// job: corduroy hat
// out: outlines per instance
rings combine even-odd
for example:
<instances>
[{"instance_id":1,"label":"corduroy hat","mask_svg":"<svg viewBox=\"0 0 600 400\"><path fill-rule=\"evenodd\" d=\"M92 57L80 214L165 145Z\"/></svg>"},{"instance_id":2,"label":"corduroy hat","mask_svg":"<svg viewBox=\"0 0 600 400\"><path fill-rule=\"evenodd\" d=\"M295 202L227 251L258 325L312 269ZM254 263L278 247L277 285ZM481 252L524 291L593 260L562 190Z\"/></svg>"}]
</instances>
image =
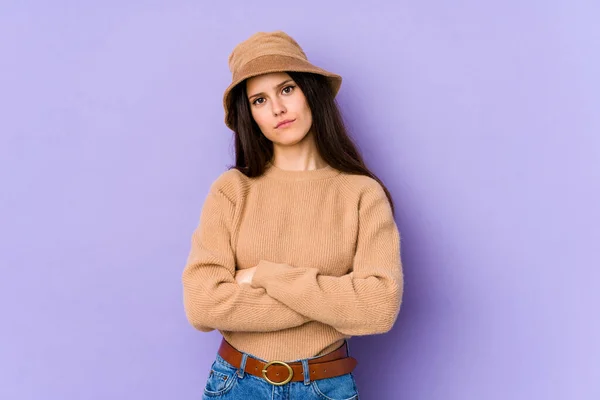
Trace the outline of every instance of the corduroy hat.
<instances>
[{"instance_id":1,"label":"corduroy hat","mask_svg":"<svg viewBox=\"0 0 600 400\"><path fill-rule=\"evenodd\" d=\"M235 130L227 122L230 105L230 92L238 84L248 78L267 73L276 72L304 72L320 74L326 77L331 87L334 97L338 94L342 81L342 77L311 64L303 50L295 40L283 31L279 30L271 32L257 32L236 46L228 57L229 68L232 73L232 81L225 91L223 98L223 104L225 111L225 123L230 129Z\"/></svg>"}]
</instances>

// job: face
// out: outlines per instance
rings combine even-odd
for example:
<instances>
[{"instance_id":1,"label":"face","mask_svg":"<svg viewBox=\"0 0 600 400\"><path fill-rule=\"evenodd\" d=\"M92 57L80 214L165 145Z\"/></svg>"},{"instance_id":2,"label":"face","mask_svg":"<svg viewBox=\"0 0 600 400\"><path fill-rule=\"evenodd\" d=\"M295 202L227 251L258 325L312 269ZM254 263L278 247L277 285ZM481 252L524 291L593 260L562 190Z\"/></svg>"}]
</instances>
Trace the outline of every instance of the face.
<instances>
[{"instance_id":1,"label":"face","mask_svg":"<svg viewBox=\"0 0 600 400\"><path fill-rule=\"evenodd\" d=\"M312 114L302 91L287 73L278 72L265 74L250 78L246 82L246 86L250 108L253 117L263 134L276 145L285 146L292 146L310 137L309 132L312 125ZM280 125L282 121L291 120L291 123Z\"/></svg>"}]
</instances>

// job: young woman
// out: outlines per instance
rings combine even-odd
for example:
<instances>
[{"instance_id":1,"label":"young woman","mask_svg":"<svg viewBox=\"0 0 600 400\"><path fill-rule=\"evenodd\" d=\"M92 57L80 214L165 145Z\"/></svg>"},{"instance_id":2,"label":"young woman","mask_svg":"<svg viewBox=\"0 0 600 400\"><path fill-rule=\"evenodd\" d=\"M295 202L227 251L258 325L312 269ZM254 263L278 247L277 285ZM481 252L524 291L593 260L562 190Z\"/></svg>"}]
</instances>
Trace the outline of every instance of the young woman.
<instances>
[{"instance_id":1,"label":"young woman","mask_svg":"<svg viewBox=\"0 0 600 400\"><path fill-rule=\"evenodd\" d=\"M217 330L224 336L204 389L204 398L235 399L359 399L352 371L358 362L348 352L348 339L353 336L385 333L391 329L398 315L403 289L403 278L400 254L400 236L394 219L391 197L382 182L368 170L346 131L334 99L341 85L341 77L312 65L296 41L282 31L257 33L235 47L228 60L234 78L224 94L225 124L235 132L236 165L219 176L212 184L203 206L199 223L192 236L191 249L183 274L184 302L186 314L191 324L202 332Z\"/></svg>"}]
</instances>

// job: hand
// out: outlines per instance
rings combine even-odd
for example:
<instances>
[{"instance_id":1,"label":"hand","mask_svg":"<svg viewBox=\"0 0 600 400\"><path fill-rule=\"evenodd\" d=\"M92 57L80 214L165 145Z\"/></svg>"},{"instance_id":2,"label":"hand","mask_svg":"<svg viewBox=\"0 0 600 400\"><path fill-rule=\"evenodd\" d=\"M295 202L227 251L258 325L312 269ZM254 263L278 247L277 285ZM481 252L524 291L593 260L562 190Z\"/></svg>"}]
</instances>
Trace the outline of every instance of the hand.
<instances>
[{"instance_id":1,"label":"hand","mask_svg":"<svg viewBox=\"0 0 600 400\"><path fill-rule=\"evenodd\" d=\"M256 266L250 268L238 270L235 274L235 279L239 285L245 283L250 284L252 281L255 272L257 267Z\"/></svg>"}]
</instances>

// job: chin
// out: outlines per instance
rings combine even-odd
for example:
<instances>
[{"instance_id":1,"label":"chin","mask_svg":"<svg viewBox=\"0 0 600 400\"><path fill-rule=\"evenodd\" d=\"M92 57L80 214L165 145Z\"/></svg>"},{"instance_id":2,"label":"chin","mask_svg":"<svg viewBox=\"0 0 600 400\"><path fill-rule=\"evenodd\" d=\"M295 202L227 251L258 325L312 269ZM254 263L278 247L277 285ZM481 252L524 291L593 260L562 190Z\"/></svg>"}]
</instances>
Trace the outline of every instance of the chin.
<instances>
[{"instance_id":1,"label":"chin","mask_svg":"<svg viewBox=\"0 0 600 400\"><path fill-rule=\"evenodd\" d=\"M289 146L297 144L301 142L308 136L307 133L302 134L297 132L290 131L286 131L280 133L275 136L273 142L280 145Z\"/></svg>"}]
</instances>

